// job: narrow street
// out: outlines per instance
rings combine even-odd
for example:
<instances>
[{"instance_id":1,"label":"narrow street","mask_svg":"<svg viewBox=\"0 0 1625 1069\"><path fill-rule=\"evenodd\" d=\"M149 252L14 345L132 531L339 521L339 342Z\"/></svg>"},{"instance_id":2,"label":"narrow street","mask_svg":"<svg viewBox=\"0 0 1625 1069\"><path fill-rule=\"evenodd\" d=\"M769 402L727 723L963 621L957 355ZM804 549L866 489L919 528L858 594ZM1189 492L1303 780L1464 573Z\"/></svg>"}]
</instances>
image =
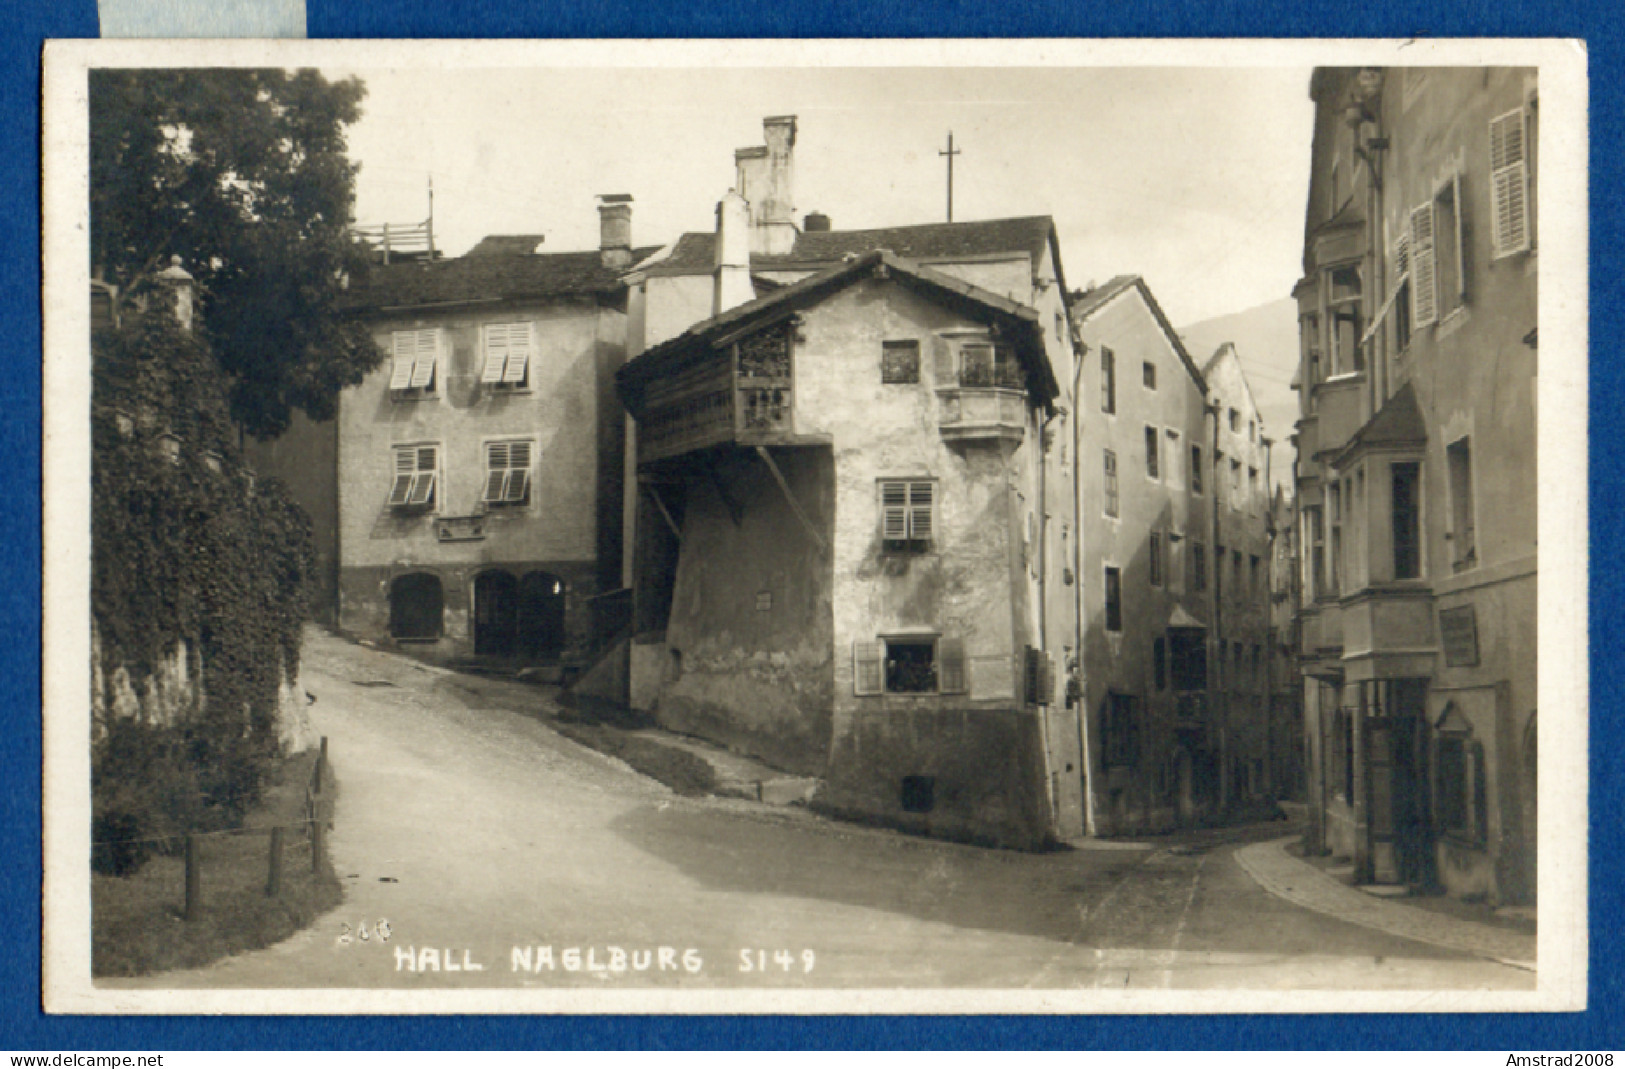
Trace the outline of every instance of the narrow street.
<instances>
[{"instance_id":1,"label":"narrow street","mask_svg":"<svg viewBox=\"0 0 1625 1069\"><path fill-rule=\"evenodd\" d=\"M346 902L316 926L275 947L196 970L105 984L109 987L778 987L1530 988L1533 972L1348 924L1292 904L1262 889L1233 857L1237 848L1291 833L1281 822L1156 840L1149 849L1089 848L1035 855L959 846L827 821L800 810L725 799L688 799L554 733L547 692L506 681L447 673L310 630L303 671L316 728L328 737L340 789L331 846Z\"/></svg>"}]
</instances>

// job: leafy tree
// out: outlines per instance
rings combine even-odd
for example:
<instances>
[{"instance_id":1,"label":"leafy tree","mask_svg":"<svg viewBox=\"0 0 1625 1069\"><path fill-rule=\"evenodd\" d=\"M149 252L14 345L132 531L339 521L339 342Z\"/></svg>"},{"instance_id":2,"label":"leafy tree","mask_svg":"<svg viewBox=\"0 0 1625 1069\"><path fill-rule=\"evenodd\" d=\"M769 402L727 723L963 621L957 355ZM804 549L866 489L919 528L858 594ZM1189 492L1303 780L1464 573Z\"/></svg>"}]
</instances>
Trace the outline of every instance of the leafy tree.
<instances>
[{"instance_id":1,"label":"leafy tree","mask_svg":"<svg viewBox=\"0 0 1625 1069\"><path fill-rule=\"evenodd\" d=\"M124 294L136 292L176 255L199 282L199 322L218 363L229 377L231 415L246 432L267 439L284 431L295 408L319 420L333 416L339 391L358 382L384 357L361 324L339 314L346 279L366 271L365 250L348 235L357 166L346 157L345 127L358 119L365 88L357 79L330 82L314 70L93 70L89 84L92 267Z\"/></svg>"}]
</instances>

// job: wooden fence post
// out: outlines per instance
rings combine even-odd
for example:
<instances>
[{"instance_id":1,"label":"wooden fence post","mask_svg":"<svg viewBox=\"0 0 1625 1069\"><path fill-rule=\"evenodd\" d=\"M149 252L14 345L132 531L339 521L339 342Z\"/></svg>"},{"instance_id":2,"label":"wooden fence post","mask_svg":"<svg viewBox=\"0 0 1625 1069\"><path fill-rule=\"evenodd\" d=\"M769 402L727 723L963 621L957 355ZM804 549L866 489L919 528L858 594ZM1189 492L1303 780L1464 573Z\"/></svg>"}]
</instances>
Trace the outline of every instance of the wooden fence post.
<instances>
[{"instance_id":1,"label":"wooden fence post","mask_svg":"<svg viewBox=\"0 0 1625 1069\"><path fill-rule=\"evenodd\" d=\"M284 837L285 830L281 825L271 828L270 837L266 894L269 898L279 896L281 890Z\"/></svg>"},{"instance_id":2,"label":"wooden fence post","mask_svg":"<svg viewBox=\"0 0 1625 1069\"><path fill-rule=\"evenodd\" d=\"M200 860L197 837L188 833L185 838L184 850L185 864L185 895L184 918L188 921L194 921L200 918L202 909Z\"/></svg>"}]
</instances>

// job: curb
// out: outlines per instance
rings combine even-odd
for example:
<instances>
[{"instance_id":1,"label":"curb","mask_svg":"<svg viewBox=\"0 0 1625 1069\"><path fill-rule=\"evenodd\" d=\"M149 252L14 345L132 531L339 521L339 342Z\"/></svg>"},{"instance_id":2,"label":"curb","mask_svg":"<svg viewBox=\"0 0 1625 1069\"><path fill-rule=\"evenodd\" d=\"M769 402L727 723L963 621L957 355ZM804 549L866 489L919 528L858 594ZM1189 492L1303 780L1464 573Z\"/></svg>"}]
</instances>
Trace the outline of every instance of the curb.
<instances>
[{"instance_id":1,"label":"curb","mask_svg":"<svg viewBox=\"0 0 1625 1069\"><path fill-rule=\"evenodd\" d=\"M1294 836L1244 846L1233 853L1238 864L1260 887L1277 897L1311 911L1408 940L1465 953L1531 972L1535 971L1536 937L1430 912L1366 894L1341 883L1307 863L1289 856L1284 848L1298 839Z\"/></svg>"}]
</instances>

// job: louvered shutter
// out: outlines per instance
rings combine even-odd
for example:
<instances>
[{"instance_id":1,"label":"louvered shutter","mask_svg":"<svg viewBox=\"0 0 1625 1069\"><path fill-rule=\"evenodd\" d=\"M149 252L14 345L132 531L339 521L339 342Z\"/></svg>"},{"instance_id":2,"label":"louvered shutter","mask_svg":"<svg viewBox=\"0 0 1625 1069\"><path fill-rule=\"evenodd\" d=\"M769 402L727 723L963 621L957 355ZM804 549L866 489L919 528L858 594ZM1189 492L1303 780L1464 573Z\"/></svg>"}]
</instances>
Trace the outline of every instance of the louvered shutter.
<instances>
[{"instance_id":1,"label":"louvered shutter","mask_svg":"<svg viewBox=\"0 0 1625 1069\"><path fill-rule=\"evenodd\" d=\"M532 349L532 326L528 323L511 325L509 337L509 349L503 379L503 384L514 386L523 384L527 381L528 365Z\"/></svg>"},{"instance_id":2,"label":"louvered shutter","mask_svg":"<svg viewBox=\"0 0 1625 1069\"><path fill-rule=\"evenodd\" d=\"M935 384L939 387L952 385L955 381L954 357L952 347L947 339L935 336L932 340L933 361Z\"/></svg>"},{"instance_id":3,"label":"louvered shutter","mask_svg":"<svg viewBox=\"0 0 1625 1069\"><path fill-rule=\"evenodd\" d=\"M409 388L414 364L413 357L409 356L394 356L390 386L390 391L397 391Z\"/></svg>"},{"instance_id":4,"label":"louvered shutter","mask_svg":"<svg viewBox=\"0 0 1625 1069\"><path fill-rule=\"evenodd\" d=\"M508 462L509 474L505 497L506 503L515 504L525 503L528 499L528 487L532 465L530 441L515 441L508 444Z\"/></svg>"},{"instance_id":5,"label":"louvered shutter","mask_svg":"<svg viewBox=\"0 0 1625 1069\"><path fill-rule=\"evenodd\" d=\"M854 641L853 652L854 676L854 693L860 695L879 694L883 692L883 675L884 643L879 641L860 641Z\"/></svg>"},{"instance_id":6,"label":"louvered shutter","mask_svg":"<svg viewBox=\"0 0 1625 1069\"><path fill-rule=\"evenodd\" d=\"M882 482L881 487L881 505L882 511L881 530L882 538L887 541L902 541L908 539L908 485L903 482Z\"/></svg>"},{"instance_id":7,"label":"louvered shutter","mask_svg":"<svg viewBox=\"0 0 1625 1069\"><path fill-rule=\"evenodd\" d=\"M1494 119L1490 125L1490 155L1492 198L1492 223L1494 255L1501 256L1526 250L1529 246L1527 190L1527 155L1525 114L1521 108Z\"/></svg>"},{"instance_id":8,"label":"louvered shutter","mask_svg":"<svg viewBox=\"0 0 1625 1069\"><path fill-rule=\"evenodd\" d=\"M1396 241L1395 250L1396 275L1402 277L1408 272L1410 265L1410 236L1408 231L1399 235Z\"/></svg>"},{"instance_id":9,"label":"louvered shutter","mask_svg":"<svg viewBox=\"0 0 1625 1069\"><path fill-rule=\"evenodd\" d=\"M510 336L511 324L490 324L485 327L484 335L485 347L485 358L481 378L482 384L490 385L502 382L510 350Z\"/></svg>"},{"instance_id":10,"label":"louvered shutter","mask_svg":"<svg viewBox=\"0 0 1625 1069\"><path fill-rule=\"evenodd\" d=\"M911 483L909 489L909 514L908 518L909 536L913 541L930 541L934 535L933 508L934 484L928 481Z\"/></svg>"},{"instance_id":11,"label":"louvered shutter","mask_svg":"<svg viewBox=\"0 0 1625 1069\"><path fill-rule=\"evenodd\" d=\"M1412 328L1419 329L1435 322L1438 314L1438 302L1434 228L1435 220L1433 205L1429 202L1412 210L1410 220L1410 251L1413 281L1412 304Z\"/></svg>"},{"instance_id":12,"label":"louvered shutter","mask_svg":"<svg viewBox=\"0 0 1625 1069\"><path fill-rule=\"evenodd\" d=\"M1053 660L1047 653L1040 651L1039 658L1039 682L1037 703L1043 705L1052 704L1055 684Z\"/></svg>"},{"instance_id":13,"label":"louvered shutter","mask_svg":"<svg viewBox=\"0 0 1625 1069\"><path fill-rule=\"evenodd\" d=\"M388 506L395 507L406 505L416 468L416 449L395 449L395 473L388 501Z\"/></svg>"},{"instance_id":14,"label":"louvered shutter","mask_svg":"<svg viewBox=\"0 0 1625 1069\"><path fill-rule=\"evenodd\" d=\"M412 332L412 355L413 361L409 387L416 389L428 389L433 383L439 346L438 342L439 334L438 330L430 329Z\"/></svg>"},{"instance_id":15,"label":"louvered shutter","mask_svg":"<svg viewBox=\"0 0 1625 1069\"><path fill-rule=\"evenodd\" d=\"M418 506L432 504L434 495L435 474L431 472L421 472L412 477L412 483L408 501L409 505Z\"/></svg>"},{"instance_id":16,"label":"louvered shutter","mask_svg":"<svg viewBox=\"0 0 1625 1069\"><path fill-rule=\"evenodd\" d=\"M1454 307L1459 307L1465 304L1467 287L1464 222L1465 206L1461 191L1461 178L1459 172L1451 178L1452 204L1454 205L1453 220L1455 231L1453 238L1455 261L1456 294Z\"/></svg>"},{"instance_id":17,"label":"louvered shutter","mask_svg":"<svg viewBox=\"0 0 1625 1069\"><path fill-rule=\"evenodd\" d=\"M1024 647L1023 682L1024 700L1025 704L1040 704L1041 671L1041 651L1031 646Z\"/></svg>"},{"instance_id":18,"label":"louvered shutter","mask_svg":"<svg viewBox=\"0 0 1625 1069\"><path fill-rule=\"evenodd\" d=\"M959 638L943 637L938 640L937 652L939 691L943 693L962 693L968 690L966 676L966 660L963 640Z\"/></svg>"}]
</instances>

